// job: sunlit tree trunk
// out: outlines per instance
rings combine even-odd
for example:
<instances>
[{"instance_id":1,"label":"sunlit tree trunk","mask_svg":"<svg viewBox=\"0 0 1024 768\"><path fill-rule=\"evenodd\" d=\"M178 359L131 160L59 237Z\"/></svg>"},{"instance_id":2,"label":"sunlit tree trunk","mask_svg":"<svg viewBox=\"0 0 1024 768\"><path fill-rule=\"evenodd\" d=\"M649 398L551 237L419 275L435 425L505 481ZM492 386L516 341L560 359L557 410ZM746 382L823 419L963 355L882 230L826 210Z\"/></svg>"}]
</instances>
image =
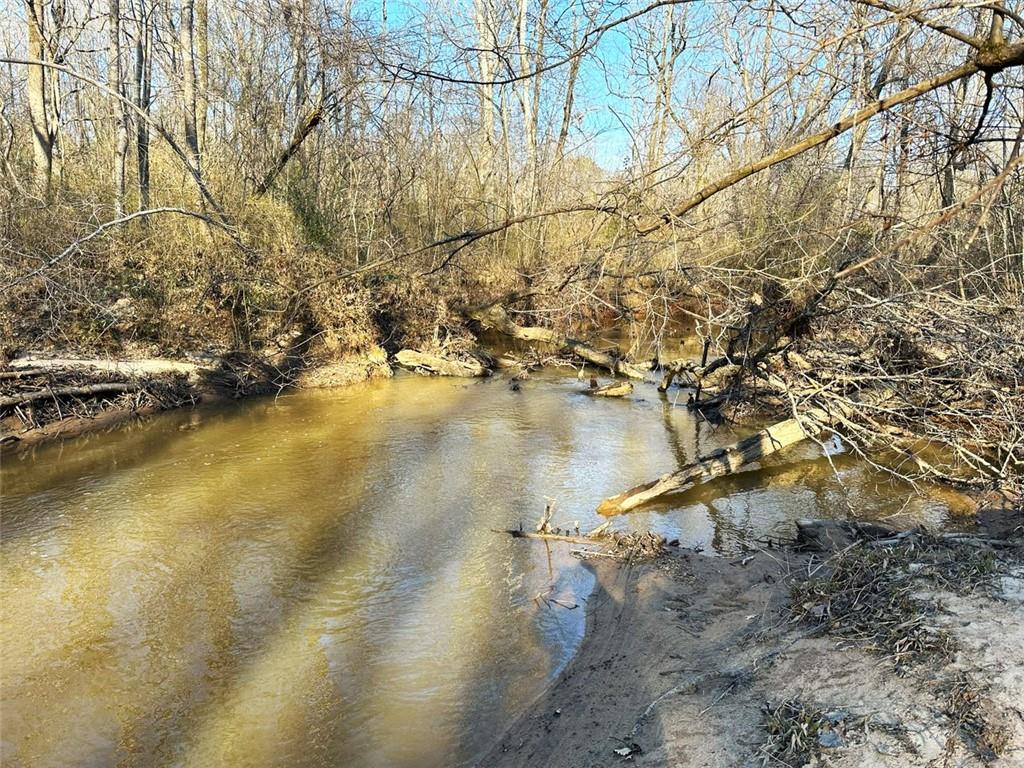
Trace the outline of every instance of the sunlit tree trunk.
<instances>
[{"instance_id":1,"label":"sunlit tree trunk","mask_svg":"<svg viewBox=\"0 0 1024 768\"><path fill-rule=\"evenodd\" d=\"M45 199L51 198L54 184L54 156L57 134L56 105L51 103L58 74L47 71L45 67L28 65L27 97L32 135L34 178L36 192ZM45 14L45 3L41 0L26 0L28 57L33 60L49 61L50 57L44 36Z\"/></svg>"},{"instance_id":2,"label":"sunlit tree trunk","mask_svg":"<svg viewBox=\"0 0 1024 768\"><path fill-rule=\"evenodd\" d=\"M494 51L496 35L492 25L492 17L489 0L474 0L474 22L478 39L477 68L479 114L477 144L477 164L482 186L485 192L491 187L493 174L495 122L494 87L491 83L495 76L497 66L496 55Z\"/></svg>"},{"instance_id":3,"label":"sunlit tree trunk","mask_svg":"<svg viewBox=\"0 0 1024 768\"><path fill-rule=\"evenodd\" d=\"M138 109L145 114L149 114L151 104L152 72L152 48L151 10L147 5L146 0L138 0L136 11L136 24L133 98ZM137 180L140 209L149 209L150 202L149 123L143 119L136 119L136 148Z\"/></svg>"},{"instance_id":4,"label":"sunlit tree trunk","mask_svg":"<svg viewBox=\"0 0 1024 768\"><path fill-rule=\"evenodd\" d=\"M195 59L195 0L182 0L180 8L180 37L184 132L185 142L190 161L197 172L201 175L201 162L197 115L197 73Z\"/></svg>"},{"instance_id":5,"label":"sunlit tree trunk","mask_svg":"<svg viewBox=\"0 0 1024 768\"><path fill-rule=\"evenodd\" d=\"M196 123L197 145L201 154L205 151L206 143L209 97L209 25L208 0L195 0L194 13L194 20L196 87L195 99L196 105Z\"/></svg>"},{"instance_id":6,"label":"sunlit tree trunk","mask_svg":"<svg viewBox=\"0 0 1024 768\"><path fill-rule=\"evenodd\" d=\"M115 217L120 218L125 214L126 167L129 139L129 116L127 107L123 100L125 96L124 73L121 37L121 19L120 0L109 0L109 20L108 29L110 38L108 50L108 86L119 98L113 99L113 110L115 125L115 147L113 168L114 202Z\"/></svg>"}]
</instances>

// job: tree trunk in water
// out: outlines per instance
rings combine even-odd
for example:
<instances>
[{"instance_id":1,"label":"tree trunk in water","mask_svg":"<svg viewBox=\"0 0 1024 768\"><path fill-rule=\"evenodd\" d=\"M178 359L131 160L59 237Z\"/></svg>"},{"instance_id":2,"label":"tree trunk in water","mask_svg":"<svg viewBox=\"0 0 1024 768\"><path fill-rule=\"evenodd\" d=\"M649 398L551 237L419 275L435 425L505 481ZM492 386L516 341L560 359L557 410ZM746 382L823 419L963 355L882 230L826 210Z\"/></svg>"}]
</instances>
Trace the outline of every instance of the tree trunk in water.
<instances>
[{"instance_id":1,"label":"tree trunk in water","mask_svg":"<svg viewBox=\"0 0 1024 768\"><path fill-rule=\"evenodd\" d=\"M827 413L819 409L811 409L805 417L788 419L758 432L731 445L699 458L695 461L675 471L606 499L597 508L598 514L611 515L626 512L664 495L681 492L719 477L732 474L749 464L819 433L830 419Z\"/></svg>"}]
</instances>

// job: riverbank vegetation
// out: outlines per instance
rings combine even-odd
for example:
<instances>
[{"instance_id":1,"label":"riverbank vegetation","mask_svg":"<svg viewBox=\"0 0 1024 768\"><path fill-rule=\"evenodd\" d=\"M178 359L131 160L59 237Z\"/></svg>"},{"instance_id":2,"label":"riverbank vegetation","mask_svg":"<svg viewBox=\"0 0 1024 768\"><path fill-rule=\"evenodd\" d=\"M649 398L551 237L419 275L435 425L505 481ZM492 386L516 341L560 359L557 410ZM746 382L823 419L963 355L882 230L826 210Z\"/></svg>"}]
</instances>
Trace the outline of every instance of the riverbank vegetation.
<instances>
[{"instance_id":1,"label":"riverbank vegetation","mask_svg":"<svg viewBox=\"0 0 1024 768\"><path fill-rule=\"evenodd\" d=\"M1022 297L1024 290L1024 17L1017 2L892 3L875 0L746 3L483 0L428 5L297 0L215 3L204 0L23 0L3 34L0 320L5 356L42 348L125 355L235 354L290 370L408 349L468 359L483 316L503 315L523 327L549 330L558 347L611 322L629 327L633 362L685 322L708 342L709 360L659 361L696 389L714 376L719 405L754 401L781 415L817 413L867 456L911 479L927 477L1017 497L1024 451Z\"/></svg>"}]
</instances>

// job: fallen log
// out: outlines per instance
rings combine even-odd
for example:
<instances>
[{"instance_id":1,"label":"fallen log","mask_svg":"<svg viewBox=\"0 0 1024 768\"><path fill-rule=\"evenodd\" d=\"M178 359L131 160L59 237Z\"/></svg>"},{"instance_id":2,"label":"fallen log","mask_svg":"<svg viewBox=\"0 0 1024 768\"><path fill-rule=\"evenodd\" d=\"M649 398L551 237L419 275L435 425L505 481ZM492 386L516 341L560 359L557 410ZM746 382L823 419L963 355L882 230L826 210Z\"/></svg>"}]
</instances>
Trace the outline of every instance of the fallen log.
<instances>
[{"instance_id":1,"label":"fallen log","mask_svg":"<svg viewBox=\"0 0 1024 768\"><path fill-rule=\"evenodd\" d=\"M504 308L499 305L492 305L481 309L469 310L468 316L488 328L492 328L504 334L524 341L550 344L568 352L579 359L607 369L613 373L641 380L645 378L645 371L614 355L600 351L583 342L566 336L548 328L521 326L512 321Z\"/></svg>"},{"instance_id":2,"label":"fallen log","mask_svg":"<svg viewBox=\"0 0 1024 768\"><path fill-rule=\"evenodd\" d=\"M27 369L0 371L0 380L16 380L26 378L36 377L48 373L47 369L39 368L25 368Z\"/></svg>"},{"instance_id":3,"label":"fallen log","mask_svg":"<svg viewBox=\"0 0 1024 768\"><path fill-rule=\"evenodd\" d=\"M585 390L587 394L597 397L623 397L632 393L634 388L630 381L612 383L607 385L595 387Z\"/></svg>"},{"instance_id":4,"label":"fallen log","mask_svg":"<svg viewBox=\"0 0 1024 768\"><path fill-rule=\"evenodd\" d=\"M140 390L140 385L126 382L114 382L112 383L101 383L89 385L52 388L27 392L0 398L0 409L5 409L34 402L40 400L64 397L94 397L98 395L113 394L121 394Z\"/></svg>"},{"instance_id":5,"label":"fallen log","mask_svg":"<svg viewBox=\"0 0 1024 768\"><path fill-rule=\"evenodd\" d=\"M719 477L735 473L742 467L817 434L831 421L829 415L821 409L810 409L806 415L777 423L731 445L710 453L679 469L661 476L655 480L636 486L602 501L596 510L603 515L613 515L628 511L661 496L681 492Z\"/></svg>"},{"instance_id":6,"label":"fallen log","mask_svg":"<svg viewBox=\"0 0 1024 768\"><path fill-rule=\"evenodd\" d=\"M211 357L206 365L188 361L157 358L122 360L102 358L90 359L68 358L50 358L33 355L25 355L9 361L10 369L34 369L38 371L53 369L65 369L92 370L123 374L127 376L139 376L165 374L195 374L216 368L220 363L219 359Z\"/></svg>"},{"instance_id":7,"label":"fallen log","mask_svg":"<svg viewBox=\"0 0 1024 768\"><path fill-rule=\"evenodd\" d=\"M474 358L466 360L455 359L409 349L405 349L398 352L395 356L395 362L402 367L426 375L435 375L457 377L483 377L490 375L490 369L480 361Z\"/></svg>"}]
</instances>

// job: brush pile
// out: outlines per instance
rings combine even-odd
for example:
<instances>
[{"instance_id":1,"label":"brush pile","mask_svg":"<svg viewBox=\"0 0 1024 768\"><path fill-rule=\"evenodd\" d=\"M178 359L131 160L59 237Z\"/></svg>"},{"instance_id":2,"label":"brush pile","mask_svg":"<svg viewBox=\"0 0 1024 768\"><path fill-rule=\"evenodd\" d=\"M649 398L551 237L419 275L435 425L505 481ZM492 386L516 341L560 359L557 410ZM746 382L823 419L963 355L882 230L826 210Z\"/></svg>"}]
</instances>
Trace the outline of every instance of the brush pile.
<instances>
[{"instance_id":1,"label":"brush pile","mask_svg":"<svg viewBox=\"0 0 1024 768\"><path fill-rule=\"evenodd\" d=\"M956 651L955 644L949 634L932 626L931 620L938 608L936 603L921 596L922 588L927 585L961 593L990 587L997 572L995 551L953 538L940 538L913 532L890 540L857 543L818 566L821 574L795 583L792 589L792 612L797 620L820 625L830 633L862 642L870 649L889 657L899 671L923 660L947 660Z\"/></svg>"},{"instance_id":2,"label":"brush pile","mask_svg":"<svg viewBox=\"0 0 1024 768\"><path fill-rule=\"evenodd\" d=\"M75 368L47 368L43 369L13 369L0 371L0 418L3 422L3 439L12 438L16 432L30 430L68 418L91 419L108 410L138 411L149 408L162 409L177 407L194 401L192 390L185 375L169 375L143 378L126 376L115 372Z\"/></svg>"}]
</instances>

